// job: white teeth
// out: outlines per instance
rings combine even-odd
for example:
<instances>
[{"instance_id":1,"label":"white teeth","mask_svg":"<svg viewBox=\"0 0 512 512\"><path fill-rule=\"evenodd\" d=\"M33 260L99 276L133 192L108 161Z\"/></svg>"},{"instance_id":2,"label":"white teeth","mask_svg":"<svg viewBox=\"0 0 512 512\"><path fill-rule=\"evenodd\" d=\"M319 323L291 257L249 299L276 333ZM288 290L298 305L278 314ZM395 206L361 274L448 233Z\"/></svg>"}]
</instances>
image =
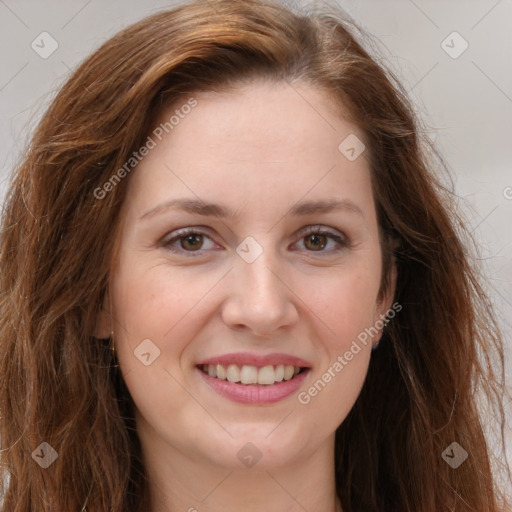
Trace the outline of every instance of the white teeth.
<instances>
[{"instance_id":1,"label":"white teeth","mask_svg":"<svg viewBox=\"0 0 512 512\"><path fill-rule=\"evenodd\" d=\"M240 371L240 379L243 384L254 384L258 383L258 371L257 367L248 365L243 365Z\"/></svg>"},{"instance_id":2,"label":"white teeth","mask_svg":"<svg viewBox=\"0 0 512 512\"><path fill-rule=\"evenodd\" d=\"M227 372L223 365L218 364L216 367L217 374L216 376L217 378L222 380L226 380L227 374Z\"/></svg>"},{"instance_id":3,"label":"white teeth","mask_svg":"<svg viewBox=\"0 0 512 512\"><path fill-rule=\"evenodd\" d=\"M211 377L235 383L240 383L246 385L258 384L261 385L271 385L284 381L290 380L300 372L300 367L296 367L289 365L284 365L280 364L275 366L269 365L259 368L252 365L243 365L240 367L234 363L227 366L220 364L214 365L202 365L202 370Z\"/></svg>"},{"instance_id":4,"label":"white teeth","mask_svg":"<svg viewBox=\"0 0 512 512\"><path fill-rule=\"evenodd\" d=\"M258 384L262 384L269 385L274 384L275 380L275 374L274 367L270 365L271 366L266 366L259 369L257 377L257 380Z\"/></svg>"},{"instance_id":5,"label":"white teeth","mask_svg":"<svg viewBox=\"0 0 512 512\"><path fill-rule=\"evenodd\" d=\"M275 369L275 381L277 382L281 382L284 378L284 365L277 365Z\"/></svg>"},{"instance_id":6,"label":"white teeth","mask_svg":"<svg viewBox=\"0 0 512 512\"><path fill-rule=\"evenodd\" d=\"M289 380L293 377L294 373L294 367L288 365L284 367L284 380Z\"/></svg>"},{"instance_id":7,"label":"white teeth","mask_svg":"<svg viewBox=\"0 0 512 512\"><path fill-rule=\"evenodd\" d=\"M231 382L235 383L240 381L240 370L238 366L234 364L232 364L228 366L226 373L226 377L229 382Z\"/></svg>"}]
</instances>

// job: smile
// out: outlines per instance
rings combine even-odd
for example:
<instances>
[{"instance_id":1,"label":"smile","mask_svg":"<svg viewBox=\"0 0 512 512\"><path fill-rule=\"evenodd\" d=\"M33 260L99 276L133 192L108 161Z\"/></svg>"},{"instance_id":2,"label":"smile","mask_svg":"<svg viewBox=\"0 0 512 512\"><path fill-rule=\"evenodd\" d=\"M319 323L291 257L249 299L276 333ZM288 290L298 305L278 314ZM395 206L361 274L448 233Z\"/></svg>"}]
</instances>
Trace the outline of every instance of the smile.
<instances>
[{"instance_id":1,"label":"smile","mask_svg":"<svg viewBox=\"0 0 512 512\"><path fill-rule=\"evenodd\" d=\"M273 404L296 394L312 368L310 363L297 357L286 354L269 354L265 355L250 353L232 353L200 361L196 366L197 373L210 389L227 400L250 405L258 405Z\"/></svg>"},{"instance_id":2,"label":"smile","mask_svg":"<svg viewBox=\"0 0 512 512\"><path fill-rule=\"evenodd\" d=\"M227 365L219 364L205 364L200 368L203 372L213 378L220 380L228 381L232 383L240 383L244 385L253 385L255 384L269 386L284 381L289 381L305 369L296 366L279 364L280 365L267 365L259 368L253 365L243 365L231 364Z\"/></svg>"}]
</instances>

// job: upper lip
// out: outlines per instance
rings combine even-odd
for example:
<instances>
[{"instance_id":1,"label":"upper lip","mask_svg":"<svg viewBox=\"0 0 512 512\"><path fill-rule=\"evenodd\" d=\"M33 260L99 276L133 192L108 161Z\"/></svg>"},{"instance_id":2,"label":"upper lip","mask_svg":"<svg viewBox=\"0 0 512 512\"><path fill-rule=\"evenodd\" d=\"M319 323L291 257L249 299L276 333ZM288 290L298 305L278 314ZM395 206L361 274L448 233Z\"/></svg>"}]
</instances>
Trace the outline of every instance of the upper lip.
<instances>
[{"instance_id":1,"label":"upper lip","mask_svg":"<svg viewBox=\"0 0 512 512\"><path fill-rule=\"evenodd\" d=\"M281 364L304 368L310 368L311 364L300 358L288 354L280 353L275 353L263 355L259 354L238 352L216 356L200 361L197 365L212 365L219 364L223 365L236 364L241 366L246 365L250 365L258 367L262 367L271 365L276 366Z\"/></svg>"}]
</instances>

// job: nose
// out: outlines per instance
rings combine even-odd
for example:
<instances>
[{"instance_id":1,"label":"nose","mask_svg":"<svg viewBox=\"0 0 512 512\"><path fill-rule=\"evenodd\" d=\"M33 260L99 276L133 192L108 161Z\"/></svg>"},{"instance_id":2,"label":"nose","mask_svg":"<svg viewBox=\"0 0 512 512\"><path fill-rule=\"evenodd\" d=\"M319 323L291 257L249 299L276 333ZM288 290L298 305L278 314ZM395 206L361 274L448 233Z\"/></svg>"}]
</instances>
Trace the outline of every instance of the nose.
<instances>
[{"instance_id":1,"label":"nose","mask_svg":"<svg viewBox=\"0 0 512 512\"><path fill-rule=\"evenodd\" d=\"M223 306L222 313L222 318L225 324L234 329L246 329L256 336L263 337L275 335L277 331L292 327L298 320L299 316L295 301L299 300L284 278L284 274L278 265L265 256L265 250L262 255L252 263L248 263L239 258L229 276L230 281L228 296Z\"/></svg>"}]
</instances>

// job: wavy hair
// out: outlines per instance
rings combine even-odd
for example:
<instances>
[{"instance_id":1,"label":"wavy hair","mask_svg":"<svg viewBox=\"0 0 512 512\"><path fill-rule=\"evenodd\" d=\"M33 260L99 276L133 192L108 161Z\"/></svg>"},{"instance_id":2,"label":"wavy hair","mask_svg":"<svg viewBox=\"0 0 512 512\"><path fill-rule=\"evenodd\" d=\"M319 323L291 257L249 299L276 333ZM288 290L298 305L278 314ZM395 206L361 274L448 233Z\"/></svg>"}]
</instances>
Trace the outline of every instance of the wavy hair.
<instances>
[{"instance_id":1,"label":"wavy hair","mask_svg":"<svg viewBox=\"0 0 512 512\"><path fill-rule=\"evenodd\" d=\"M317 9L306 15L265 0L213 0L192 2L153 15L125 29L103 44L72 73L42 118L12 178L3 213L0 246L0 392L1 441L0 480L5 512L52 511L126 512L148 510L147 480L134 420L134 406L107 342L93 337L95 322L108 286L122 206L130 176L123 178L101 199L96 198L100 189L144 142L162 106L194 91L222 90L255 78L309 84L333 95L365 135L385 260L385 271L395 257L398 273L395 299L404 308L386 328L378 349L373 353L365 384L352 410L336 432L335 455L337 492L345 512L421 511L496 512L504 505L492 473L493 461L477 404L483 399L503 427L503 346L495 318L467 251L468 233L454 207L453 196L436 175L443 166L427 139L400 83L357 40L364 37L341 11ZM455 470L442 459L442 452L455 440L468 452L468 459ZM44 440L59 454L47 470L37 465L31 456Z\"/></svg>"}]
</instances>

